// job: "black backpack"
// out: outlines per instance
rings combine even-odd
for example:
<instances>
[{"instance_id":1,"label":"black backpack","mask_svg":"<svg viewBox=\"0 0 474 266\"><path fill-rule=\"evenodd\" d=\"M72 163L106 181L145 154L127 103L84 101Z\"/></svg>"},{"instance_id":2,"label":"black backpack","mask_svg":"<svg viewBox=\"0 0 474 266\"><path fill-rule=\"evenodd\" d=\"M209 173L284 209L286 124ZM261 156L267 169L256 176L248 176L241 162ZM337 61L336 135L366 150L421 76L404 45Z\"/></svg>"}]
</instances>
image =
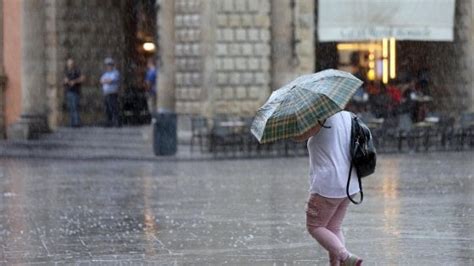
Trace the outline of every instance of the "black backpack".
<instances>
[{"instance_id":1,"label":"black backpack","mask_svg":"<svg viewBox=\"0 0 474 266\"><path fill-rule=\"evenodd\" d=\"M372 135L369 129L361 119L354 114L352 114L351 137L350 145L351 162L346 189L346 193L349 199L355 204L360 204L363 200L363 193L361 181L361 178L365 177L374 173L376 165L376 150L373 141ZM358 180L360 191L360 201L358 202L353 199L349 194L349 188L351 175L353 166L354 167L358 176Z\"/></svg>"}]
</instances>

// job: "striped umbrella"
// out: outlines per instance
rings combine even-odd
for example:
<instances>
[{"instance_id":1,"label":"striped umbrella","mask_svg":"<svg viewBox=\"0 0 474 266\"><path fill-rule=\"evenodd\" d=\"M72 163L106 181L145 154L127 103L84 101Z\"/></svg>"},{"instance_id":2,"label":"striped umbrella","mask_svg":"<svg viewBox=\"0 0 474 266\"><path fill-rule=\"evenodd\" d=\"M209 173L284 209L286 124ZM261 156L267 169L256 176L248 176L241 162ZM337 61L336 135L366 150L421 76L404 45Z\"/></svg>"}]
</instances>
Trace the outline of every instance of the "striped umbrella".
<instances>
[{"instance_id":1,"label":"striped umbrella","mask_svg":"<svg viewBox=\"0 0 474 266\"><path fill-rule=\"evenodd\" d=\"M273 92L265 104L258 110L251 127L252 134L257 138L260 143L265 143L287 138L298 136L304 133L321 121L344 109L354 93L361 86L363 82L347 72L332 69L328 69L317 73L300 76L281 88Z\"/></svg>"}]
</instances>

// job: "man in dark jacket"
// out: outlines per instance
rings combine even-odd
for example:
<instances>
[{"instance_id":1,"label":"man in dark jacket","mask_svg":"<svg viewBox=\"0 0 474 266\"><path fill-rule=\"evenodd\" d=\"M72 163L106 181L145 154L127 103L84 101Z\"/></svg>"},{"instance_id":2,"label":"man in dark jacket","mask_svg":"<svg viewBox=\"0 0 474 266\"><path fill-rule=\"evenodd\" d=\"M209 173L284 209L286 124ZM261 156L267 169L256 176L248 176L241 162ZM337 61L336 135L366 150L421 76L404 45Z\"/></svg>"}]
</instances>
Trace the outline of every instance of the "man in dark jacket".
<instances>
[{"instance_id":1,"label":"man in dark jacket","mask_svg":"<svg viewBox=\"0 0 474 266\"><path fill-rule=\"evenodd\" d=\"M82 82L84 81L84 77L79 69L75 66L75 62L72 58L68 58L66 64L64 83L65 93L67 104L68 109L70 117L70 127L80 127L81 125L79 111L79 107L81 88Z\"/></svg>"}]
</instances>

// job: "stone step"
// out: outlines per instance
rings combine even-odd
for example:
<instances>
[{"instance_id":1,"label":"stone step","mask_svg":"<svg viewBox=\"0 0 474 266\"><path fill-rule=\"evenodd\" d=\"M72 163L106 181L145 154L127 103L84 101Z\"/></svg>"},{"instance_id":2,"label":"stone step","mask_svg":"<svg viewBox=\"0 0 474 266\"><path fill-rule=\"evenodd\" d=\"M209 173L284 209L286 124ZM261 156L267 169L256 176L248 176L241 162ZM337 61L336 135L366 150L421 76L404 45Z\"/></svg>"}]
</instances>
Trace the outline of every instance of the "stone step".
<instances>
[{"instance_id":1,"label":"stone step","mask_svg":"<svg viewBox=\"0 0 474 266\"><path fill-rule=\"evenodd\" d=\"M42 135L39 139L23 141L15 140L6 140L0 141L0 157L23 158L61 159L72 160L78 159L83 160L147 160L204 159L210 158L211 154L203 154L198 152L190 153L189 141L191 134L187 131L178 131L178 151L176 155L172 156L155 156L153 152L153 129L151 125L142 126L114 128L92 127L70 128L58 128L54 132Z\"/></svg>"}]
</instances>

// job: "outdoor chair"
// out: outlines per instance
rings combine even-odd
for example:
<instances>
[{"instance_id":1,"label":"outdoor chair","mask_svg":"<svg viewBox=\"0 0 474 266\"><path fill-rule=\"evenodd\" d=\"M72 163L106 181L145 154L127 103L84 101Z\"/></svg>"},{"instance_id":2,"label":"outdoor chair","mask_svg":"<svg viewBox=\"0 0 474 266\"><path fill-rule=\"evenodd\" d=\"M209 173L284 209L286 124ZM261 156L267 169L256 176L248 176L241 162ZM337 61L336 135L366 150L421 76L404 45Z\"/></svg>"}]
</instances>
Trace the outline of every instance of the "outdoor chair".
<instances>
[{"instance_id":1,"label":"outdoor chair","mask_svg":"<svg viewBox=\"0 0 474 266\"><path fill-rule=\"evenodd\" d=\"M366 111L362 112L356 113L359 119L367 125L371 131L372 135L374 139L374 143L377 148L380 144L379 141L381 141L383 132L382 127L384 123L385 119L377 119L374 114L371 113L371 112Z\"/></svg>"},{"instance_id":2,"label":"outdoor chair","mask_svg":"<svg viewBox=\"0 0 474 266\"><path fill-rule=\"evenodd\" d=\"M308 155L307 145L307 141L299 142L294 141L290 139L288 139L284 141L284 155L287 156L293 155L294 156L304 155Z\"/></svg>"},{"instance_id":3,"label":"outdoor chair","mask_svg":"<svg viewBox=\"0 0 474 266\"><path fill-rule=\"evenodd\" d=\"M454 125L455 119L451 117L449 121L450 122L447 122L446 126L442 126L440 125L441 136L440 143L441 148L445 149L450 148L453 146L454 146L454 131L455 133Z\"/></svg>"},{"instance_id":4,"label":"outdoor chair","mask_svg":"<svg viewBox=\"0 0 474 266\"><path fill-rule=\"evenodd\" d=\"M416 152L418 152L422 146L426 150L424 151L428 150L428 143L430 132L435 132L433 129L433 125L425 125L417 122L409 133L409 137L411 140L411 145L409 144L412 149L413 147Z\"/></svg>"},{"instance_id":5,"label":"outdoor chair","mask_svg":"<svg viewBox=\"0 0 474 266\"><path fill-rule=\"evenodd\" d=\"M280 140L273 142L265 144L265 146L264 147L268 154L271 155L281 156L282 155L286 156L288 155L289 147L292 146L290 142L293 142L289 139L284 139L286 140Z\"/></svg>"},{"instance_id":6,"label":"outdoor chair","mask_svg":"<svg viewBox=\"0 0 474 266\"><path fill-rule=\"evenodd\" d=\"M245 126L243 132L243 138L245 149L249 156L251 155L253 150L255 150L258 154L260 151L261 145L256 138L251 132L251 126L253 122L254 117L246 117L242 118L242 120L245 124Z\"/></svg>"},{"instance_id":7,"label":"outdoor chair","mask_svg":"<svg viewBox=\"0 0 474 266\"><path fill-rule=\"evenodd\" d=\"M454 130L453 136L454 140L456 143L457 149L461 150L464 149L466 143L470 148L474 145L474 112L469 112L471 113L462 113L460 119L459 124Z\"/></svg>"},{"instance_id":8,"label":"outdoor chair","mask_svg":"<svg viewBox=\"0 0 474 266\"><path fill-rule=\"evenodd\" d=\"M260 155L265 154L265 155L269 155L275 151L276 148L277 150L279 146L278 142L273 142L261 144L250 132L250 129L249 131L249 141L250 146L248 146L250 154L251 152L252 154L252 148L254 148L256 153L256 154ZM250 120L254 121L253 120L253 118L245 118L247 119L247 123L249 123L249 129L252 122Z\"/></svg>"},{"instance_id":9,"label":"outdoor chair","mask_svg":"<svg viewBox=\"0 0 474 266\"><path fill-rule=\"evenodd\" d=\"M398 138L398 117L392 116L394 117L388 117L379 122L376 123L372 121L379 120L374 117L368 116L362 116L361 118L363 122L365 122L371 131L374 140L374 144L377 149L381 151L383 150L387 150L391 144L395 143Z\"/></svg>"},{"instance_id":10,"label":"outdoor chair","mask_svg":"<svg viewBox=\"0 0 474 266\"><path fill-rule=\"evenodd\" d=\"M377 127L374 128L370 127L369 128L371 131L373 138L375 147L379 150L382 150L386 148L386 144L385 142L388 138L387 129L389 128L385 128L383 124L381 126Z\"/></svg>"},{"instance_id":11,"label":"outdoor chair","mask_svg":"<svg viewBox=\"0 0 474 266\"><path fill-rule=\"evenodd\" d=\"M210 133L210 151L216 153L221 149L226 154L229 148L234 155L237 151L237 149L242 150L243 148L243 139L242 134L237 132L236 128L229 126L223 126L223 123L226 122L233 121L232 118L228 118L221 116L213 119L213 124L212 129Z\"/></svg>"},{"instance_id":12,"label":"outdoor chair","mask_svg":"<svg viewBox=\"0 0 474 266\"><path fill-rule=\"evenodd\" d=\"M430 130L426 132L424 144L425 146L425 150L429 150L430 148L439 149L445 149L448 141L452 139L452 135L454 123L454 118L442 114L432 113L425 118L425 121L429 122L434 123Z\"/></svg>"},{"instance_id":13,"label":"outdoor chair","mask_svg":"<svg viewBox=\"0 0 474 266\"><path fill-rule=\"evenodd\" d=\"M410 129L403 129L399 131L399 151L403 151L403 140L406 140L407 147L410 151L414 151L418 152L422 146L426 152L429 148L429 144L430 136L436 137L437 132L436 129L435 124L425 122L413 123Z\"/></svg>"},{"instance_id":14,"label":"outdoor chair","mask_svg":"<svg viewBox=\"0 0 474 266\"><path fill-rule=\"evenodd\" d=\"M463 130L464 134L463 133L464 138L462 140L462 144L463 146L465 140L469 147L470 147L474 146L474 112L470 112L472 113L463 113L461 117L461 126Z\"/></svg>"},{"instance_id":15,"label":"outdoor chair","mask_svg":"<svg viewBox=\"0 0 474 266\"><path fill-rule=\"evenodd\" d=\"M413 140L412 138L413 134L412 129L413 131L413 123L409 115L410 114L401 114L399 117L398 127L397 128L396 137L398 141L398 150L400 153L403 149L403 144L404 140L406 142L408 147L413 147Z\"/></svg>"},{"instance_id":16,"label":"outdoor chair","mask_svg":"<svg viewBox=\"0 0 474 266\"><path fill-rule=\"evenodd\" d=\"M200 151L203 152L204 148L204 142L207 142L209 137L209 129L208 122L207 118L206 118L202 116L194 116L192 117L191 118L191 129L192 133L191 137L190 146L191 152L193 152L193 148L196 140L198 141L200 147Z\"/></svg>"}]
</instances>

